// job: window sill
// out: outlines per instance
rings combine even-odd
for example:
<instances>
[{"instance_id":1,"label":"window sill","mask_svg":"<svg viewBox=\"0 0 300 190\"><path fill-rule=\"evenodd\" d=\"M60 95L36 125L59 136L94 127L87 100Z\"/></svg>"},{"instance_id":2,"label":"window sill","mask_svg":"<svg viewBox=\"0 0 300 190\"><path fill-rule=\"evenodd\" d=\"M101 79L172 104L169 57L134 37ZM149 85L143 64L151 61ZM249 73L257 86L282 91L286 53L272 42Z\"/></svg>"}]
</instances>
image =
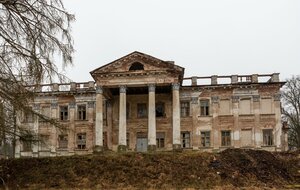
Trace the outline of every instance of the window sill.
<instances>
[{"instance_id":1,"label":"window sill","mask_svg":"<svg viewBox=\"0 0 300 190\"><path fill-rule=\"evenodd\" d=\"M68 148L57 148L57 151L68 151Z\"/></svg>"},{"instance_id":2,"label":"window sill","mask_svg":"<svg viewBox=\"0 0 300 190\"><path fill-rule=\"evenodd\" d=\"M80 149L76 148L73 150L78 151L88 151L88 149Z\"/></svg>"},{"instance_id":3,"label":"window sill","mask_svg":"<svg viewBox=\"0 0 300 190\"><path fill-rule=\"evenodd\" d=\"M59 120L59 122L65 123L70 122L70 120Z\"/></svg>"},{"instance_id":4,"label":"window sill","mask_svg":"<svg viewBox=\"0 0 300 190\"><path fill-rule=\"evenodd\" d=\"M198 115L198 118L203 118L207 117L211 118L213 116L211 115Z\"/></svg>"},{"instance_id":5,"label":"window sill","mask_svg":"<svg viewBox=\"0 0 300 190\"><path fill-rule=\"evenodd\" d=\"M254 116L254 114L239 114L239 116Z\"/></svg>"},{"instance_id":6,"label":"window sill","mask_svg":"<svg viewBox=\"0 0 300 190\"><path fill-rule=\"evenodd\" d=\"M220 146L220 148L234 148L234 147L230 145L231 146Z\"/></svg>"},{"instance_id":7,"label":"window sill","mask_svg":"<svg viewBox=\"0 0 300 190\"><path fill-rule=\"evenodd\" d=\"M275 148L277 146L273 145L263 145L260 147L268 147L273 148L274 147Z\"/></svg>"}]
</instances>

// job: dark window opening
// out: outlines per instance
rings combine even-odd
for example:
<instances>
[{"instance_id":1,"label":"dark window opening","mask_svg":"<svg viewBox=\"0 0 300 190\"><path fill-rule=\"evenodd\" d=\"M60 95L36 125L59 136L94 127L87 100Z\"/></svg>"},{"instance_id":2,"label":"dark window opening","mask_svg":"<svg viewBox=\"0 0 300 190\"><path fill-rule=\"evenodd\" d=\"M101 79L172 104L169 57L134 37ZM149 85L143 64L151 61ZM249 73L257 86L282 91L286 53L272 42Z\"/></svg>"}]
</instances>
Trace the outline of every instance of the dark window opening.
<instances>
[{"instance_id":1,"label":"dark window opening","mask_svg":"<svg viewBox=\"0 0 300 190\"><path fill-rule=\"evenodd\" d=\"M79 133L81 134L77 134L77 148L80 149L86 149L86 133Z\"/></svg>"},{"instance_id":2,"label":"dark window opening","mask_svg":"<svg viewBox=\"0 0 300 190\"><path fill-rule=\"evenodd\" d=\"M182 132L181 135L181 142L182 148L190 148L190 132Z\"/></svg>"},{"instance_id":3,"label":"dark window opening","mask_svg":"<svg viewBox=\"0 0 300 190\"><path fill-rule=\"evenodd\" d=\"M231 132L229 131L221 131L221 146L231 146Z\"/></svg>"},{"instance_id":4,"label":"dark window opening","mask_svg":"<svg viewBox=\"0 0 300 190\"><path fill-rule=\"evenodd\" d=\"M272 146L273 144L273 130L271 129L264 129L263 132L263 145L266 146Z\"/></svg>"},{"instance_id":5,"label":"dark window opening","mask_svg":"<svg viewBox=\"0 0 300 190\"><path fill-rule=\"evenodd\" d=\"M68 120L68 106L60 106L60 120Z\"/></svg>"},{"instance_id":6,"label":"dark window opening","mask_svg":"<svg viewBox=\"0 0 300 190\"><path fill-rule=\"evenodd\" d=\"M141 103L137 104L137 117L140 118L146 118L147 116L147 105L144 103Z\"/></svg>"},{"instance_id":7,"label":"dark window opening","mask_svg":"<svg viewBox=\"0 0 300 190\"><path fill-rule=\"evenodd\" d=\"M81 120L86 120L86 105L78 105L78 119Z\"/></svg>"},{"instance_id":8,"label":"dark window opening","mask_svg":"<svg viewBox=\"0 0 300 190\"><path fill-rule=\"evenodd\" d=\"M165 133L161 132L158 132L156 135L156 141L157 147L158 149L166 147L165 146Z\"/></svg>"},{"instance_id":9,"label":"dark window opening","mask_svg":"<svg viewBox=\"0 0 300 190\"><path fill-rule=\"evenodd\" d=\"M202 147L210 147L210 132L208 131L204 131L206 132L201 132L201 143Z\"/></svg>"},{"instance_id":10,"label":"dark window opening","mask_svg":"<svg viewBox=\"0 0 300 190\"><path fill-rule=\"evenodd\" d=\"M140 62L137 62L133 63L129 69L129 71L142 70L144 70L144 68L143 64L139 63Z\"/></svg>"},{"instance_id":11,"label":"dark window opening","mask_svg":"<svg viewBox=\"0 0 300 190\"><path fill-rule=\"evenodd\" d=\"M201 107L200 112L201 116L209 116L209 100L201 100L200 103L200 109Z\"/></svg>"},{"instance_id":12,"label":"dark window opening","mask_svg":"<svg viewBox=\"0 0 300 190\"><path fill-rule=\"evenodd\" d=\"M164 103L160 102L158 103L156 103L156 117L164 117L165 115Z\"/></svg>"}]
</instances>

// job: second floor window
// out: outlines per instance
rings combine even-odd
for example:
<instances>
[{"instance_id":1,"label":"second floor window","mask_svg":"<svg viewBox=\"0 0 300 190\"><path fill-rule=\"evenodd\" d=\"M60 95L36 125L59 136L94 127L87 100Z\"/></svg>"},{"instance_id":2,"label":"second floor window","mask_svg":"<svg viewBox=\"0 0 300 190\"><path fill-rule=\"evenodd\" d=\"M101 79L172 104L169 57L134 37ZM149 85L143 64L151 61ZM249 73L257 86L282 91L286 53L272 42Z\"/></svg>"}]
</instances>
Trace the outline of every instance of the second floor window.
<instances>
[{"instance_id":1,"label":"second floor window","mask_svg":"<svg viewBox=\"0 0 300 190\"><path fill-rule=\"evenodd\" d=\"M60 106L60 120L64 121L67 120L68 120L68 106Z\"/></svg>"},{"instance_id":2,"label":"second floor window","mask_svg":"<svg viewBox=\"0 0 300 190\"><path fill-rule=\"evenodd\" d=\"M140 118L146 118L147 116L147 105L144 103L141 103L137 104L137 117Z\"/></svg>"},{"instance_id":3,"label":"second floor window","mask_svg":"<svg viewBox=\"0 0 300 190\"><path fill-rule=\"evenodd\" d=\"M200 103L200 115L203 116L209 116L209 100L201 100Z\"/></svg>"},{"instance_id":4,"label":"second floor window","mask_svg":"<svg viewBox=\"0 0 300 190\"><path fill-rule=\"evenodd\" d=\"M157 103L156 104L156 109L155 107L156 111L156 117L164 117L165 116L165 112L164 103L163 102L159 102Z\"/></svg>"},{"instance_id":5,"label":"second floor window","mask_svg":"<svg viewBox=\"0 0 300 190\"><path fill-rule=\"evenodd\" d=\"M78 105L78 120L86 120L86 105Z\"/></svg>"},{"instance_id":6,"label":"second floor window","mask_svg":"<svg viewBox=\"0 0 300 190\"><path fill-rule=\"evenodd\" d=\"M188 117L190 114L190 103L188 102L181 102L181 117Z\"/></svg>"}]
</instances>

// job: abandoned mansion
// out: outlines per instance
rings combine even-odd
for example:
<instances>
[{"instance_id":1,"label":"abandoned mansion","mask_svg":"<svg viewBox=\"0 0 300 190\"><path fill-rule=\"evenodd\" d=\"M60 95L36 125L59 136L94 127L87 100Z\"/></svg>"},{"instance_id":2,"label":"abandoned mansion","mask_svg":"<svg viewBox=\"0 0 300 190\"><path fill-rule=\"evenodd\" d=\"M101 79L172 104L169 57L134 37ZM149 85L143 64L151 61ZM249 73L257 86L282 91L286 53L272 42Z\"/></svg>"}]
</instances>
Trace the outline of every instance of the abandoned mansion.
<instances>
[{"instance_id":1,"label":"abandoned mansion","mask_svg":"<svg viewBox=\"0 0 300 190\"><path fill-rule=\"evenodd\" d=\"M279 73L263 74L219 76L216 75L184 78L184 68L177 65L172 61L164 61L146 54L138 52L134 52L121 58L89 72L95 81L80 83L42 84L36 94L32 107L35 111L48 117L56 119L62 127L58 127L30 114L23 114L19 121L21 126L29 128L43 140L38 143L27 142L18 140L15 148L15 157L35 157L86 154L107 150L120 151L162 151L186 149L204 151L218 151L228 148L244 148L263 149L273 151L285 150L287 146L287 138L286 129L282 126L281 115L280 88L285 84L279 81Z\"/></svg>"}]
</instances>

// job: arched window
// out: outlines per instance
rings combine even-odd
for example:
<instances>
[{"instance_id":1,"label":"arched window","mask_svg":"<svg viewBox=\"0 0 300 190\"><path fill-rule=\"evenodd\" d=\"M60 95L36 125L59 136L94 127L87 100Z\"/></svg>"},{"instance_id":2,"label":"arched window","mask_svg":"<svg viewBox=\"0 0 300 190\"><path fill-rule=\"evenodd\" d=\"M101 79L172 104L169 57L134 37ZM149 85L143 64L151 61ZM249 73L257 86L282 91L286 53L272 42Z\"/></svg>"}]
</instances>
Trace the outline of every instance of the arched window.
<instances>
[{"instance_id":1,"label":"arched window","mask_svg":"<svg viewBox=\"0 0 300 190\"><path fill-rule=\"evenodd\" d=\"M129 71L140 70L144 70L144 68L143 64L139 63L140 62L137 62L133 63L129 69Z\"/></svg>"}]
</instances>

